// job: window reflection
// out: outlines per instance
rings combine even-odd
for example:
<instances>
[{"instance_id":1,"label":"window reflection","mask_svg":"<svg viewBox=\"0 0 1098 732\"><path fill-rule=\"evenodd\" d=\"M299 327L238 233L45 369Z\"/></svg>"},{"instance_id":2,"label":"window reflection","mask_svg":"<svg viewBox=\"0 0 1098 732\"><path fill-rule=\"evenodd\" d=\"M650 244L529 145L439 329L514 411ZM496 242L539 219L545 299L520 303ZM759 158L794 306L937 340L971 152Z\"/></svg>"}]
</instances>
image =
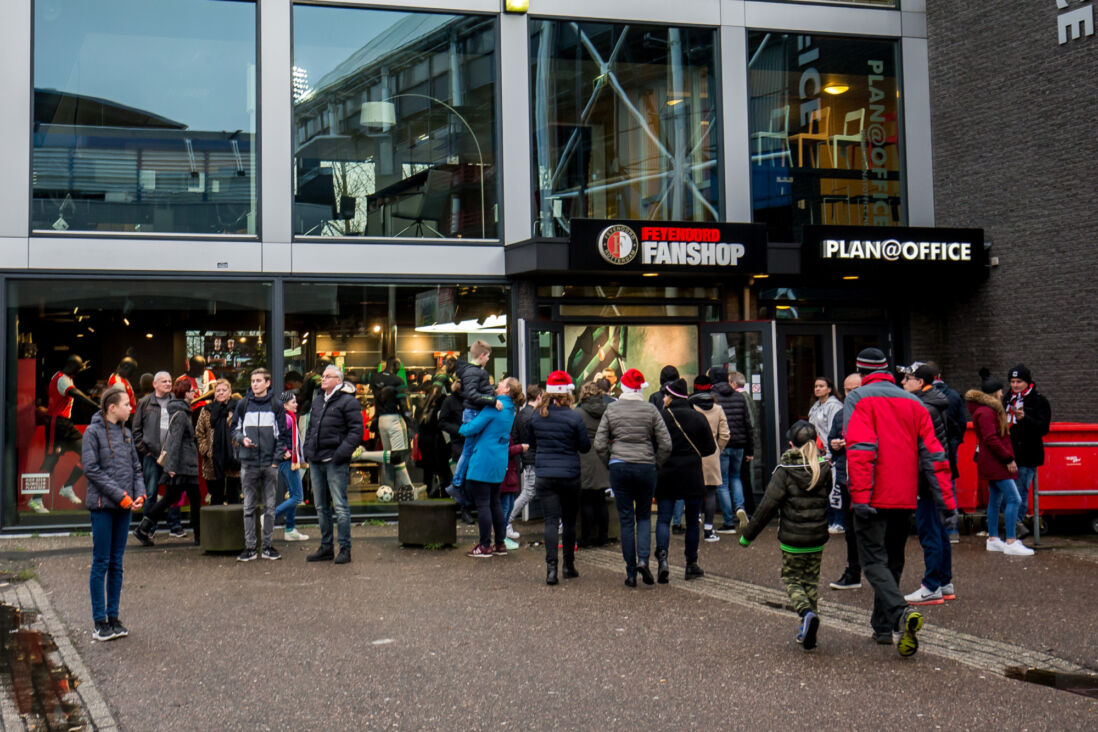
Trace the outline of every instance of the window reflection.
<instances>
[{"instance_id":1,"label":"window reflection","mask_svg":"<svg viewBox=\"0 0 1098 732\"><path fill-rule=\"evenodd\" d=\"M903 144L899 113L899 85L897 75L897 42L884 40L794 35L753 30L749 35L749 106L753 209L755 221L767 223L771 240L796 241L805 224L902 225L906 218L902 181Z\"/></svg>"},{"instance_id":2,"label":"window reflection","mask_svg":"<svg viewBox=\"0 0 1098 732\"><path fill-rule=\"evenodd\" d=\"M74 0L35 3L33 170L32 228L57 231L154 232L200 234L256 234L255 81L255 3L204 0Z\"/></svg>"},{"instance_id":3,"label":"window reflection","mask_svg":"<svg viewBox=\"0 0 1098 732\"><path fill-rule=\"evenodd\" d=\"M294 6L295 231L298 235L454 238L495 238L498 221L495 156L495 19L486 17L309 6Z\"/></svg>"},{"instance_id":4,"label":"window reflection","mask_svg":"<svg viewBox=\"0 0 1098 732\"><path fill-rule=\"evenodd\" d=\"M567 236L572 217L710 221L720 219L718 162L719 112L714 53L715 31L706 29L543 20L530 20L534 138L533 167L535 178L535 235Z\"/></svg>"}]
</instances>

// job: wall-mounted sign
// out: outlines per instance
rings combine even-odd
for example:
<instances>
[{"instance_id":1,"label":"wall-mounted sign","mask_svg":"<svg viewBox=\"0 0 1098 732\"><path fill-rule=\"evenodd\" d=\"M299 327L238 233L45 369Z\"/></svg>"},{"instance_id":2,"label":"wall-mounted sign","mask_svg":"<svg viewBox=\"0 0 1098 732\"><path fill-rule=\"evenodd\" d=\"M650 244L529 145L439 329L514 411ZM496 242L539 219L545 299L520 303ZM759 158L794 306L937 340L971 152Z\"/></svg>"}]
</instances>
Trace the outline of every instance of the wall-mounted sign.
<instances>
[{"instance_id":1,"label":"wall-mounted sign","mask_svg":"<svg viewBox=\"0 0 1098 732\"><path fill-rule=\"evenodd\" d=\"M1071 40L1079 40L1085 37L1094 35L1094 6L1090 4L1088 0L1078 0L1087 4L1069 10L1069 0L1055 0L1057 9L1065 12L1059 12L1057 19L1058 41L1060 45L1066 44Z\"/></svg>"},{"instance_id":2,"label":"wall-mounted sign","mask_svg":"<svg viewBox=\"0 0 1098 732\"><path fill-rule=\"evenodd\" d=\"M648 272L673 271L758 273L765 271L767 241L765 224L740 224L588 219L572 219L569 247L569 264L572 269Z\"/></svg>"},{"instance_id":3,"label":"wall-mounted sign","mask_svg":"<svg viewBox=\"0 0 1098 732\"><path fill-rule=\"evenodd\" d=\"M981 271L987 266L988 260L982 229L883 227L806 226L803 231L802 270L805 274L821 271L855 275L865 273L909 272L915 270L944 273Z\"/></svg>"}]
</instances>

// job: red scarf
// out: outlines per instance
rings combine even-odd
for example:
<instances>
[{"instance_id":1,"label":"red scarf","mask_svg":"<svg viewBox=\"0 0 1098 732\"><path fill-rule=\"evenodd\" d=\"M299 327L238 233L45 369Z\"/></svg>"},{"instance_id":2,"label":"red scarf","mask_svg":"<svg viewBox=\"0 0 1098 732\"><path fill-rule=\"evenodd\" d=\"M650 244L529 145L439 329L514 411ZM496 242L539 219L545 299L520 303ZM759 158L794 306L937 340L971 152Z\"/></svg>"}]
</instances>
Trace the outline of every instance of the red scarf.
<instances>
[{"instance_id":1,"label":"red scarf","mask_svg":"<svg viewBox=\"0 0 1098 732\"><path fill-rule=\"evenodd\" d=\"M1033 389L1034 385L1031 383L1023 392L1017 393L1012 392L1006 409L1008 424L1011 425L1017 424L1016 410L1023 409L1024 399Z\"/></svg>"}]
</instances>

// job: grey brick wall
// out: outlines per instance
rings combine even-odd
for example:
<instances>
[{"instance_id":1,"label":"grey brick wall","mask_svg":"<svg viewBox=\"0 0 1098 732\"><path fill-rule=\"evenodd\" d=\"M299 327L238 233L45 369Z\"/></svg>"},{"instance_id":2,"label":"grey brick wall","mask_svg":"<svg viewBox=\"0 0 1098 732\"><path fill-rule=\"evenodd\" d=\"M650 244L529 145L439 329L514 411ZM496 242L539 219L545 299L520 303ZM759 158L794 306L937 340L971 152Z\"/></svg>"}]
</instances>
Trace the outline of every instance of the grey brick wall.
<instances>
[{"instance_id":1,"label":"grey brick wall","mask_svg":"<svg viewBox=\"0 0 1098 732\"><path fill-rule=\"evenodd\" d=\"M940 226L982 226L999 262L987 281L941 307L925 308L912 315L912 352L940 353L947 379L958 389L977 384L977 370L984 365L1004 380L1007 370L1020 361L1031 367L1036 383L1051 401L1055 421L1098 422L1098 197L1098 34L1058 45L1056 1L927 0L927 8L933 131L936 223ZM1069 10L1082 5L1072 0Z\"/></svg>"}]
</instances>

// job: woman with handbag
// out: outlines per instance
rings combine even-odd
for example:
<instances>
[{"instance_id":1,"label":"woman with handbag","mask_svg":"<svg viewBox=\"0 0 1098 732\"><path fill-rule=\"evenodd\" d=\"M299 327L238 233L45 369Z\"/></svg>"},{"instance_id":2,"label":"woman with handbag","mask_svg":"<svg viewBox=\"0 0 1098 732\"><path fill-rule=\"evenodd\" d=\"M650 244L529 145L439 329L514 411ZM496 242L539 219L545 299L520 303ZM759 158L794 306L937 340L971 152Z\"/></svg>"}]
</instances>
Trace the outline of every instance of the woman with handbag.
<instances>
[{"instance_id":1,"label":"woman with handbag","mask_svg":"<svg viewBox=\"0 0 1098 732\"><path fill-rule=\"evenodd\" d=\"M190 403L197 394L189 377L183 376L175 380L172 387L172 398L168 405L169 427L158 462L167 476L165 493L145 514L140 524L132 533L144 546L154 546L149 531L171 506L178 502L182 494L186 493L190 504L194 543L200 544L200 514L201 502L198 481L198 453L192 424Z\"/></svg>"},{"instance_id":2,"label":"woman with handbag","mask_svg":"<svg viewBox=\"0 0 1098 732\"><path fill-rule=\"evenodd\" d=\"M684 379L679 378L663 386L665 407L662 416L671 438L672 447L671 454L661 467L657 481L656 496L658 510L656 531L658 570L657 582L667 584L669 577L668 554L672 516L676 499L685 502L685 580L691 580L705 575L697 563L699 539L699 517L706 492L702 459L716 451L716 444L707 419L695 410L687 395L687 386Z\"/></svg>"},{"instance_id":3,"label":"woman with handbag","mask_svg":"<svg viewBox=\"0 0 1098 732\"><path fill-rule=\"evenodd\" d=\"M195 430L199 453L202 458L202 473L205 479L211 505L241 504L240 464L235 455L231 439L231 424L238 400L231 398L232 387L227 379L218 379L214 386L214 400L201 408Z\"/></svg>"}]
</instances>

